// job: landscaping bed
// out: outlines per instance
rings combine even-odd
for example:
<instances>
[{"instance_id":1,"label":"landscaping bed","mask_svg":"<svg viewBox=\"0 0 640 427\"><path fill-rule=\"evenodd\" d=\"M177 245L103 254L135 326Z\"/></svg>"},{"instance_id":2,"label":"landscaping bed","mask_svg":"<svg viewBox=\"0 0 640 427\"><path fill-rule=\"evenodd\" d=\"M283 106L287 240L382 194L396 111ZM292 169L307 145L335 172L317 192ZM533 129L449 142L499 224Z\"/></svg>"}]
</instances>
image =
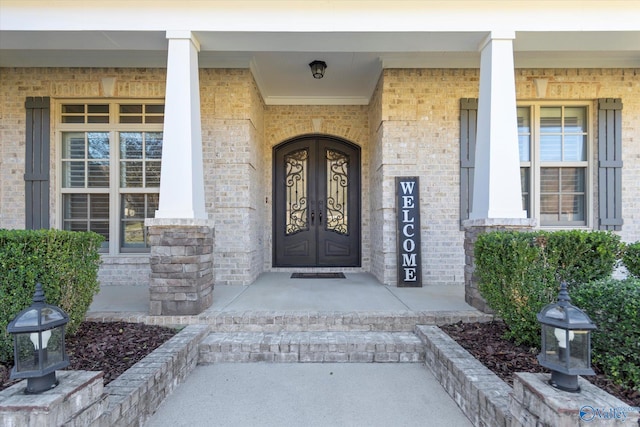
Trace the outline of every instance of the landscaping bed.
<instances>
[{"instance_id":1,"label":"landscaping bed","mask_svg":"<svg viewBox=\"0 0 640 427\"><path fill-rule=\"evenodd\" d=\"M114 380L132 366L176 334L177 330L171 328L137 323L115 322L83 322L75 335L66 337L66 351L70 360L70 370L104 371L104 386ZM0 391L14 384L17 380L9 380L9 373L12 366L0 364Z\"/></svg>"},{"instance_id":2,"label":"landscaping bed","mask_svg":"<svg viewBox=\"0 0 640 427\"><path fill-rule=\"evenodd\" d=\"M513 381L513 373L518 372L526 372L535 373L549 371L538 364L537 359L538 349L518 346L503 338L506 328L505 323L496 321L485 323L459 323L441 326L442 330L483 364L511 386ZM622 387L615 384L600 371L597 366L593 366L596 376L584 376L585 379L631 406L640 407L640 391Z\"/></svg>"},{"instance_id":3,"label":"landscaping bed","mask_svg":"<svg viewBox=\"0 0 640 427\"><path fill-rule=\"evenodd\" d=\"M103 371L105 385L111 382L137 362L142 359L177 333L175 329L159 326L121 322L84 322L75 336L67 337L67 351L71 364L68 369L80 370ZM518 346L502 338L506 329L504 322L472 323L460 323L440 326L443 330L484 365L511 386L514 372L543 372L547 370L538 364L536 357L538 353L538 349ZM597 386L632 406L640 407L640 391L617 386L595 367L597 375L584 377ZM17 382L9 380L9 366L0 364L0 391Z\"/></svg>"}]
</instances>

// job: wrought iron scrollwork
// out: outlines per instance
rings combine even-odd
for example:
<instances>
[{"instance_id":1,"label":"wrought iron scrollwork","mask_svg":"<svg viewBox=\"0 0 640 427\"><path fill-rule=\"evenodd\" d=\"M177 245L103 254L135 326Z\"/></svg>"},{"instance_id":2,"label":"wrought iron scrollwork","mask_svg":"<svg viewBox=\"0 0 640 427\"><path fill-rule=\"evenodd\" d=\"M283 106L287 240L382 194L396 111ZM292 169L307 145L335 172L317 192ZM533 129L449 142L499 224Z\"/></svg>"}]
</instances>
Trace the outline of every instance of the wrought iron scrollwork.
<instances>
[{"instance_id":1,"label":"wrought iron scrollwork","mask_svg":"<svg viewBox=\"0 0 640 427\"><path fill-rule=\"evenodd\" d=\"M286 224L285 235L291 235L309 229L308 218L307 174L308 164L308 150L304 149L290 153L284 157L286 194Z\"/></svg>"},{"instance_id":2,"label":"wrought iron scrollwork","mask_svg":"<svg viewBox=\"0 0 640 427\"><path fill-rule=\"evenodd\" d=\"M348 235L349 231L348 222L348 214L347 210L348 204L349 162L349 157L345 154L329 149L326 151L327 171L326 219L325 227L328 231L332 231L342 235Z\"/></svg>"}]
</instances>

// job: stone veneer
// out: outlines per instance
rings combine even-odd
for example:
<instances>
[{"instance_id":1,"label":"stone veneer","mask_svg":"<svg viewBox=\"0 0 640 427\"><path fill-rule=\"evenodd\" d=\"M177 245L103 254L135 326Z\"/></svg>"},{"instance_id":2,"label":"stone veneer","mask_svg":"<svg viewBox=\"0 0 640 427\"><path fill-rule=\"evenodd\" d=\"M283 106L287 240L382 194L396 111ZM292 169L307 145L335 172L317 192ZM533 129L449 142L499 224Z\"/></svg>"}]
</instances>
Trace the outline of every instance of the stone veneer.
<instances>
[{"instance_id":1,"label":"stone veneer","mask_svg":"<svg viewBox=\"0 0 640 427\"><path fill-rule=\"evenodd\" d=\"M213 228L208 225L207 221L189 220L173 220L153 219L146 222L149 227L149 239L151 247L151 255L150 259L151 273L149 286L150 296L150 315L162 315L162 316L199 314L211 305L213 300Z\"/></svg>"},{"instance_id":2,"label":"stone veneer","mask_svg":"<svg viewBox=\"0 0 640 427\"><path fill-rule=\"evenodd\" d=\"M463 224L465 235L464 245L465 257L465 299L466 303L486 313L493 313L478 289L479 280L475 273L475 250L474 246L480 234L496 231L528 231L535 227L535 220L527 219L483 219L481 220L465 220Z\"/></svg>"}]
</instances>

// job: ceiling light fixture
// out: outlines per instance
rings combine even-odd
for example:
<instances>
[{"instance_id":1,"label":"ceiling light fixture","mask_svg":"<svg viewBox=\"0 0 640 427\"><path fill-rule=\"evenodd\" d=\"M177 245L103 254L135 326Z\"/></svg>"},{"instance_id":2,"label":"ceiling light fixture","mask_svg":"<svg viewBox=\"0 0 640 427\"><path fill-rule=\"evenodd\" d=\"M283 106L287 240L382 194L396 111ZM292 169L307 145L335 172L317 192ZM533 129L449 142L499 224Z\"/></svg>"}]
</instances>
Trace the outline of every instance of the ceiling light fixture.
<instances>
[{"instance_id":1,"label":"ceiling light fixture","mask_svg":"<svg viewBox=\"0 0 640 427\"><path fill-rule=\"evenodd\" d=\"M319 79L323 78L325 71L327 67L326 63L323 61L315 60L309 64L310 67L314 78Z\"/></svg>"}]
</instances>

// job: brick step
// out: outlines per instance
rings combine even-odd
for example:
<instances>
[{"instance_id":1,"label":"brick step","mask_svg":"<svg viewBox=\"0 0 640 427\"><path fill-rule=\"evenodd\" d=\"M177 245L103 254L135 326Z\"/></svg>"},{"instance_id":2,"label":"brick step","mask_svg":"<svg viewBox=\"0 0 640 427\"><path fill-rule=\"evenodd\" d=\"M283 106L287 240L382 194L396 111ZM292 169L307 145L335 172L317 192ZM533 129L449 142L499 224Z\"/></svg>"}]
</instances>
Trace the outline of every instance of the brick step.
<instances>
[{"instance_id":1,"label":"brick step","mask_svg":"<svg viewBox=\"0 0 640 427\"><path fill-rule=\"evenodd\" d=\"M449 324L459 322L485 322L493 319L493 316L473 310L467 311L405 312L381 312L377 311L365 312L287 312L269 311L223 312L205 314L196 319L197 323L205 323L210 325L212 332L257 332L274 333L286 331L291 332L357 332L371 332L375 331L386 332L412 332L417 324L426 325L434 325ZM175 324L180 318L165 319L166 324Z\"/></svg>"},{"instance_id":2,"label":"brick step","mask_svg":"<svg viewBox=\"0 0 640 427\"><path fill-rule=\"evenodd\" d=\"M87 320L103 322L108 321L120 321L161 325L181 325L204 324L209 325L211 332L227 333L234 332L257 332L274 333L286 331L291 332L307 331L312 332L370 332L374 331L389 332L412 332L416 325L440 325L461 322L485 322L493 320L493 315L482 313L476 310L460 311L435 311L423 312L399 311L335 312L271 311L248 311L234 312L206 311L199 315L185 316L150 316L143 313L129 313L95 312L88 314Z\"/></svg>"},{"instance_id":3,"label":"brick step","mask_svg":"<svg viewBox=\"0 0 640 427\"><path fill-rule=\"evenodd\" d=\"M423 362L425 355L424 345L416 335L410 332L290 332L285 331L276 333L264 332L246 332L212 333L202 341L199 347L199 364L205 364L231 362L357 362L361 363L372 362Z\"/></svg>"}]
</instances>

